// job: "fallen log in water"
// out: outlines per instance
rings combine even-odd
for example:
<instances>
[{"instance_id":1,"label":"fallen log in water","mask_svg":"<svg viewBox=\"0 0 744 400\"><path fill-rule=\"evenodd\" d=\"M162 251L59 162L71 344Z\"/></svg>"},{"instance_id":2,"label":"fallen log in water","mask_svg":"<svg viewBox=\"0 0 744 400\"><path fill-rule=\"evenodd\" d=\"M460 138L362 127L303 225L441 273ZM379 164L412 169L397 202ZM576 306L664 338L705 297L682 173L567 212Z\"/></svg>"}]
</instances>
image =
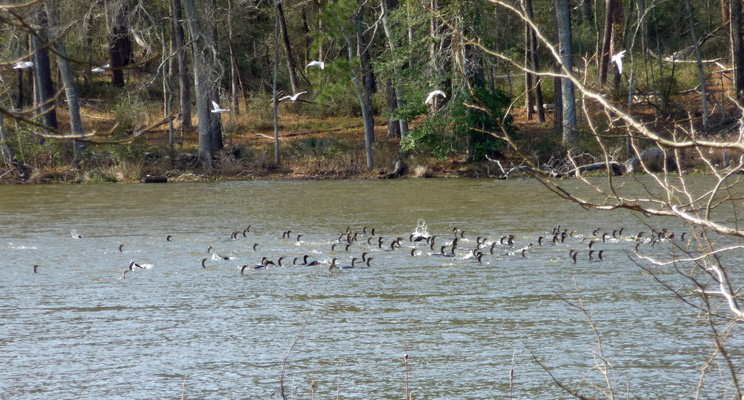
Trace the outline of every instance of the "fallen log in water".
<instances>
[{"instance_id":1,"label":"fallen log in water","mask_svg":"<svg viewBox=\"0 0 744 400\"><path fill-rule=\"evenodd\" d=\"M164 176L159 176L147 175L141 179L141 183L167 183L168 179Z\"/></svg>"},{"instance_id":2,"label":"fallen log in water","mask_svg":"<svg viewBox=\"0 0 744 400\"><path fill-rule=\"evenodd\" d=\"M553 170L549 171L537 170L535 168L528 166L521 166L512 168L499 178L501 179L509 179L513 174L524 173L532 175L542 175L548 177L558 178L569 177L577 177L586 172L601 170L606 170L608 165L605 161L596 163L584 165L570 170L566 173L557 172ZM618 162L613 161L609 163L610 170L613 175L623 175L623 168Z\"/></svg>"}]
</instances>

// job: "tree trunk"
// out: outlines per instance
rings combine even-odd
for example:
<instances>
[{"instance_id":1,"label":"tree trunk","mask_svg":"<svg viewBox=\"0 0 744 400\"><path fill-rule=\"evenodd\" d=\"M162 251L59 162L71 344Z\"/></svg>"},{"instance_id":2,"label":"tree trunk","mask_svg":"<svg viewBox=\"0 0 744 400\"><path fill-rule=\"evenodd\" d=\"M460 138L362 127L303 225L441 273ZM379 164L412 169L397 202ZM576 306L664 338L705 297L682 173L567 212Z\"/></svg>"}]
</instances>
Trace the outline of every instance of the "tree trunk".
<instances>
[{"instance_id":1,"label":"tree trunk","mask_svg":"<svg viewBox=\"0 0 744 400\"><path fill-rule=\"evenodd\" d=\"M538 75L534 75L534 81L535 103L536 111L539 123L545 123L545 117L544 112L540 78ZM530 37L530 44L531 46L530 53L532 60L531 66L535 72L539 72L539 67L538 44L536 32L528 26ZM524 0L525 13L528 19L534 22L534 18L532 4L532 0Z\"/></svg>"},{"instance_id":2,"label":"tree trunk","mask_svg":"<svg viewBox=\"0 0 744 400\"><path fill-rule=\"evenodd\" d=\"M57 54L56 59L60 74L61 79L63 83L67 100L72 134L82 136L85 134L80 113L79 101L75 86L74 75L71 67L67 59L67 54L64 46L61 41L58 41L55 49ZM57 17L56 2L52 0L47 2L45 6L49 20L49 24L54 37L58 37L61 31ZM84 142L80 141L73 141L74 150L77 158L85 147Z\"/></svg>"},{"instance_id":3,"label":"tree trunk","mask_svg":"<svg viewBox=\"0 0 744 400\"><path fill-rule=\"evenodd\" d=\"M388 117L387 132L388 138L401 138L401 134L400 125L393 118L392 113L394 113L398 107L395 90L393 87L393 82L391 77L386 80L386 96Z\"/></svg>"},{"instance_id":4,"label":"tree trunk","mask_svg":"<svg viewBox=\"0 0 744 400\"><path fill-rule=\"evenodd\" d=\"M633 35L627 35L624 33L631 31L632 20L636 6L635 3L636 0L627 0L627 13L625 16L625 21L622 30L623 35L622 40L622 48L627 49L631 46L631 44L626 41L632 38Z\"/></svg>"},{"instance_id":5,"label":"tree trunk","mask_svg":"<svg viewBox=\"0 0 744 400\"><path fill-rule=\"evenodd\" d=\"M594 19L593 18L593 13L591 4L591 0L581 0L581 6L582 18L581 25L585 27L590 27L593 23Z\"/></svg>"},{"instance_id":6,"label":"tree trunk","mask_svg":"<svg viewBox=\"0 0 744 400\"><path fill-rule=\"evenodd\" d=\"M51 65L48 48L34 36L32 39L32 52L34 52L33 61L34 65L33 70L37 88L38 100L43 116L44 125L55 130L58 129L58 124L56 111L53 99L55 93L51 70ZM43 41L48 41L48 36L47 29L48 25L47 12L41 9L37 15L38 32Z\"/></svg>"},{"instance_id":7,"label":"tree trunk","mask_svg":"<svg viewBox=\"0 0 744 400\"><path fill-rule=\"evenodd\" d=\"M123 67L132 63L133 59L133 47L129 31L128 16L129 12L127 0L105 0L104 3L106 18L110 60L110 64L112 72L112 85L122 88L125 84Z\"/></svg>"},{"instance_id":8,"label":"tree trunk","mask_svg":"<svg viewBox=\"0 0 744 400\"><path fill-rule=\"evenodd\" d=\"M685 0L685 4L688 18L690 25L690 33L693 43L695 51L698 70L701 88L701 97L703 117L704 131L705 132L709 131L708 117L707 94L705 79L705 73L703 67L701 53L694 24L693 11L690 0Z\"/></svg>"},{"instance_id":9,"label":"tree trunk","mask_svg":"<svg viewBox=\"0 0 744 400\"><path fill-rule=\"evenodd\" d=\"M398 4L398 0L381 0L382 11L382 23L387 38L388 46L391 52L394 53L397 47L392 37L388 22L388 16L390 9L396 8ZM403 94L399 87L401 78L401 73L400 68L394 66L394 80L389 80L389 84L391 84L394 91L393 105L388 97L388 112L393 112L399 107L403 106ZM402 139L406 137L408 133L408 122L404 119L398 120L398 129L388 126L388 137L399 137ZM390 107L391 105L395 106L391 111Z\"/></svg>"},{"instance_id":10,"label":"tree trunk","mask_svg":"<svg viewBox=\"0 0 744 400\"><path fill-rule=\"evenodd\" d=\"M4 163L8 169L12 168L14 162L16 161L14 153L11 147L9 146L8 141L6 128L4 122L4 115L0 112L0 144L2 147L0 148Z\"/></svg>"},{"instance_id":11,"label":"tree trunk","mask_svg":"<svg viewBox=\"0 0 744 400\"><path fill-rule=\"evenodd\" d=\"M233 28L234 24L232 0L228 0L228 41L230 53L231 73L231 86L232 108L231 112L238 116L240 112L238 90L239 90L238 79L239 72L238 67L237 58L235 50L234 35Z\"/></svg>"},{"instance_id":12,"label":"tree trunk","mask_svg":"<svg viewBox=\"0 0 744 400\"><path fill-rule=\"evenodd\" d=\"M562 91L563 124L563 133L562 137L564 146L570 149L578 147L579 143L579 137L577 127L574 86L572 81L565 77L561 83ZM570 10L570 0L557 0L558 5L560 44L560 52L563 65L566 70L571 71L572 67L571 19Z\"/></svg>"},{"instance_id":13,"label":"tree trunk","mask_svg":"<svg viewBox=\"0 0 744 400\"><path fill-rule=\"evenodd\" d=\"M562 98L562 78L556 76L554 79L554 129L557 136L562 136L563 132L563 121ZM554 36L553 40L556 45L559 46L559 53L560 51L560 20L559 11L560 7L559 0L553 0ZM554 72L559 75L562 71L562 59L560 58L555 60ZM581 24L585 24L586 19L584 19ZM585 4L589 2L589 0L584 0ZM584 11L582 7L582 12Z\"/></svg>"},{"instance_id":14,"label":"tree trunk","mask_svg":"<svg viewBox=\"0 0 744 400\"><path fill-rule=\"evenodd\" d=\"M312 39L308 22L307 15L307 4L304 4L301 9L302 25L304 37L303 61L302 65L307 65L310 61L310 50L312 43Z\"/></svg>"},{"instance_id":15,"label":"tree trunk","mask_svg":"<svg viewBox=\"0 0 744 400\"><path fill-rule=\"evenodd\" d=\"M734 72L734 78L735 98L741 102L744 92L744 45L742 42L742 0L729 0L730 6L730 36L732 52L732 61Z\"/></svg>"},{"instance_id":16,"label":"tree trunk","mask_svg":"<svg viewBox=\"0 0 744 400\"><path fill-rule=\"evenodd\" d=\"M183 0L183 4L188 21L192 41L194 77L195 83L197 112L199 120L198 129L199 134L198 147L199 159L203 163L210 165L214 154L209 127L210 115L210 91L209 87L210 83L209 77L211 62L210 58L212 55L208 43L207 35L202 32L201 26L196 9L194 5L194 0Z\"/></svg>"},{"instance_id":17,"label":"tree trunk","mask_svg":"<svg viewBox=\"0 0 744 400\"><path fill-rule=\"evenodd\" d=\"M364 117L365 121L365 143L369 141L369 160L371 160L371 144L375 143L374 128L374 114L372 97L376 90L376 80L372 70L369 54L364 43L362 25L362 11L360 10L355 17L356 21L357 47L357 55L359 59L362 76L362 80L363 92L365 100L363 104L368 114ZM368 161L369 168L372 169L372 162Z\"/></svg>"},{"instance_id":18,"label":"tree trunk","mask_svg":"<svg viewBox=\"0 0 744 400\"><path fill-rule=\"evenodd\" d=\"M93 68L93 33L94 13L90 12L84 19L84 34L86 46L85 52L87 53L87 58L88 64L85 69L84 75L86 84L92 84L92 73L91 69Z\"/></svg>"},{"instance_id":19,"label":"tree trunk","mask_svg":"<svg viewBox=\"0 0 744 400\"><path fill-rule=\"evenodd\" d=\"M729 0L720 0L721 8L721 15L722 25L724 26L729 23L730 16L729 15Z\"/></svg>"},{"instance_id":20,"label":"tree trunk","mask_svg":"<svg viewBox=\"0 0 744 400\"><path fill-rule=\"evenodd\" d=\"M613 15L612 20L613 20L612 31L612 45L610 50L610 54L616 54L623 48L624 44L625 30L623 4L621 0L616 0L614 3ZM616 68L613 68L615 78L614 81L614 86L619 87L621 79L620 71Z\"/></svg>"},{"instance_id":21,"label":"tree trunk","mask_svg":"<svg viewBox=\"0 0 744 400\"><path fill-rule=\"evenodd\" d=\"M24 81L23 69L17 69L17 89L16 106L15 108L19 111L23 109L24 90L23 79Z\"/></svg>"},{"instance_id":22,"label":"tree trunk","mask_svg":"<svg viewBox=\"0 0 744 400\"><path fill-rule=\"evenodd\" d=\"M602 47L600 55L600 62L598 76L599 74L599 86L605 86L611 57L612 32L615 3L619 0L606 0L606 10L604 29L604 35Z\"/></svg>"},{"instance_id":23,"label":"tree trunk","mask_svg":"<svg viewBox=\"0 0 744 400\"><path fill-rule=\"evenodd\" d=\"M372 145L374 141L374 121L372 111L371 95L365 85L362 86L359 68L352 66L353 79L361 107L364 124L365 147L366 153L367 165L370 170L374 168L374 163L372 153ZM358 48L364 45L361 41L362 34L361 27L361 14L360 12L355 15L357 41L356 46ZM349 51L348 57L350 62L354 60L355 48L354 43L351 38L347 36L348 51ZM356 49L357 55L362 50ZM360 63L362 62L360 57Z\"/></svg>"},{"instance_id":24,"label":"tree trunk","mask_svg":"<svg viewBox=\"0 0 744 400\"><path fill-rule=\"evenodd\" d=\"M205 4L206 24L213 27L212 31L208 31L208 43L207 47L210 53L208 58L209 64L209 81L208 88L209 92L208 97L210 101L221 104L218 90L220 86L219 75L218 71L222 71L219 59L217 21L217 9L216 0L205 0ZM221 113L210 113L209 114L209 130L212 142L212 148L214 152L224 148L222 133Z\"/></svg>"},{"instance_id":25,"label":"tree trunk","mask_svg":"<svg viewBox=\"0 0 744 400\"><path fill-rule=\"evenodd\" d=\"M278 12L279 0L274 0L275 16L274 43L273 81L272 87L273 99L274 134L275 149L274 160L275 164L280 164L280 158L278 114L277 84L278 80L279 38L279 21Z\"/></svg>"},{"instance_id":26,"label":"tree trunk","mask_svg":"<svg viewBox=\"0 0 744 400\"><path fill-rule=\"evenodd\" d=\"M533 81L533 76L529 71L525 71L525 100L527 111L527 120L532 120L535 108L534 106ZM531 40L532 36L530 27L525 23L524 43L525 53L525 69L532 69L532 63L531 48L532 50Z\"/></svg>"},{"instance_id":27,"label":"tree trunk","mask_svg":"<svg viewBox=\"0 0 744 400\"><path fill-rule=\"evenodd\" d=\"M185 44L185 34L183 26L183 14L180 0L171 0L171 4L173 17L173 35L175 39L177 50L176 56L178 64L178 71L179 85L180 89L179 93L181 120L181 124L183 128L192 128L191 117L191 104L190 100L191 94L191 88L188 74L186 49L184 48Z\"/></svg>"},{"instance_id":28,"label":"tree trunk","mask_svg":"<svg viewBox=\"0 0 744 400\"><path fill-rule=\"evenodd\" d=\"M452 93L451 89L452 85L452 70L451 61L452 57L445 54L441 54L437 49L452 49L451 45L452 35L445 35L446 24L439 21L437 15L442 12L443 4L438 0L430 0L431 10L434 10L430 18L430 42L429 51L430 63L435 69L435 75L440 75L444 77L444 80L433 84L435 87L448 93ZM436 97L430 104L430 111L433 112L441 107L447 100ZM409 27L409 46L413 45L414 36L413 27Z\"/></svg>"},{"instance_id":29,"label":"tree trunk","mask_svg":"<svg viewBox=\"0 0 744 400\"><path fill-rule=\"evenodd\" d=\"M164 103L164 113L167 118L168 116L169 127L168 134L169 141L168 141L171 160L172 162L174 160L175 152L174 143L175 137L173 119L171 115L172 114L173 100L173 89L171 84L170 65L172 64L165 60L163 64L162 72L162 76L164 87L165 100ZM165 40L163 39L162 47L163 57L167 56ZM165 28L162 28L162 38L165 39L165 35Z\"/></svg>"},{"instance_id":30,"label":"tree trunk","mask_svg":"<svg viewBox=\"0 0 744 400\"><path fill-rule=\"evenodd\" d=\"M293 94L299 92L299 88L295 68L295 62L293 56L286 23L282 4L280 1L277 6L277 17L279 21L281 30L283 44L285 52L289 76Z\"/></svg>"}]
</instances>

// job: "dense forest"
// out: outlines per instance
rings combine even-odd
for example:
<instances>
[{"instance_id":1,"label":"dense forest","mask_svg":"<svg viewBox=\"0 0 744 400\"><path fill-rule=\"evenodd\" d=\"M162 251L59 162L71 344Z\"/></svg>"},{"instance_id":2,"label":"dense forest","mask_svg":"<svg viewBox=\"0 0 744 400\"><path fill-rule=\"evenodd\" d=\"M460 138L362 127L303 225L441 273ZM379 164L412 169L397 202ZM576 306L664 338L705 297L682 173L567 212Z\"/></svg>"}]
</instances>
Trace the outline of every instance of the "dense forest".
<instances>
[{"instance_id":1,"label":"dense forest","mask_svg":"<svg viewBox=\"0 0 744 400\"><path fill-rule=\"evenodd\" d=\"M402 0L362 1L129 0L9 2L0 7L2 55L0 113L3 163L1 172L4 181L105 180L138 180L142 175L174 169L235 176L246 170L290 172L287 168L303 168L310 177L345 170L380 176L398 160L417 165L417 175L427 176L433 165L449 162L472 172L485 164L489 175L519 165L556 174L606 154L613 163L639 155L649 145L683 136L723 142L737 131L744 59L740 0L686 0L682 2L647 0L462 1L430 0L423 2ZM724 146L713 146L721 158L731 158Z\"/></svg>"}]
</instances>

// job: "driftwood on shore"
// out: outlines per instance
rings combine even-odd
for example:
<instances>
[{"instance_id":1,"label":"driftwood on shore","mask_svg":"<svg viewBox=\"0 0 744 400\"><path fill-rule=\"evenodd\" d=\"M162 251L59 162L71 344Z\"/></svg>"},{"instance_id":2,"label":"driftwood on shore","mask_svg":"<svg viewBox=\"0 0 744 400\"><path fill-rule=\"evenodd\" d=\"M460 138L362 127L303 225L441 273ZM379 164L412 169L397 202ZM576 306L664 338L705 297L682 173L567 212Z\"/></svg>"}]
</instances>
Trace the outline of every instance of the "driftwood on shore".
<instances>
[{"instance_id":1,"label":"driftwood on shore","mask_svg":"<svg viewBox=\"0 0 744 400\"><path fill-rule=\"evenodd\" d=\"M622 167L618 162L613 161L608 163L604 162L599 162L591 164L583 165L569 171L567 176L578 176L586 172L601 170L606 170L608 166L610 170L613 175L623 175Z\"/></svg>"},{"instance_id":2,"label":"driftwood on shore","mask_svg":"<svg viewBox=\"0 0 744 400\"><path fill-rule=\"evenodd\" d=\"M395 162L395 167L393 172L388 174L386 174L380 177L382 179L393 179L398 178L406 174L408 170L408 168L406 164L400 159Z\"/></svg>"}]
</instances>

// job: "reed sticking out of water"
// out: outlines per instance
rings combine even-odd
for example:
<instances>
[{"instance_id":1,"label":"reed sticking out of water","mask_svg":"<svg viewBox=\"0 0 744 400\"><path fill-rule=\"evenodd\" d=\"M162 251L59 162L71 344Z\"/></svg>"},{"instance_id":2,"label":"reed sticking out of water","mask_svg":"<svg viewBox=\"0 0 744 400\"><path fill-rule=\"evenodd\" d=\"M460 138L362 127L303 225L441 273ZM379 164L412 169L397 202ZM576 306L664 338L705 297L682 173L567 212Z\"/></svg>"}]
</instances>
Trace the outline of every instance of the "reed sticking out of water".
<instances>
[{"instance_id":1,"label":"reed sticking out of water","mask_svg":"<svg viewBox=\"0 0 744 400\"><path fill-rule=\"evenodd\" d=\"M509 374L509 381L510 399L513 399L513 390L514 370L514 363L516 351L514 349L513 353L512 362Z\"/></svg>"},{"instance_id":2,"label":"reed sticking out of water","mask_svg":"<svg viewBox=\"0 0 744 400\"><path fill-rule=\"evenodd\" d=\"M340 400L340 391L341 373L341 361L339 361L339 372L337 382L337 395L336 400Z\"/></svg>"},{"instance_id":3,"label":"reed sticking out of water","mask_svg":"<svg viewBox=\"0 0 744 400\"><path fill-rule=\"evenodd\" d=\"M406 396L406 400L411 400L411 394L409 390L408 368L407 362L408 360L408 356L407 349L404 348L405 351L404 356L405 376L405 384ZM405 345L404 343L404 347L408 347Z\"/></svg>"},{"instance_id":4,"label":"reed sticking out of water","mask_svg":"<svg viewBox=\"0 0 744 400\"><path fill-rule=\"evenodd\" d=\"M184 377L182 385L182 395L181 400L185 400L185 386L186 380L188 373L187 371L184 375Z\"/></svg>"},{"instance_id":5,"label":"reed sticking out of water","mask_svg":"<svg viewBox=\"0 0 744 400\"><path fill-rule=\"evenodd\" d=\"M280 392L283 400L287 400L284 388L284 378L286 369L286 365L291 352L301 337L304 330L307 325L308 319L312 312L312 302L310 303L311 309L307 314L299 331L294 340L287 351L282 363L282 367L280 373ZM314 396L314 380L311 385L313 392L313 398Z\"/></svg>"}]
</instances>

